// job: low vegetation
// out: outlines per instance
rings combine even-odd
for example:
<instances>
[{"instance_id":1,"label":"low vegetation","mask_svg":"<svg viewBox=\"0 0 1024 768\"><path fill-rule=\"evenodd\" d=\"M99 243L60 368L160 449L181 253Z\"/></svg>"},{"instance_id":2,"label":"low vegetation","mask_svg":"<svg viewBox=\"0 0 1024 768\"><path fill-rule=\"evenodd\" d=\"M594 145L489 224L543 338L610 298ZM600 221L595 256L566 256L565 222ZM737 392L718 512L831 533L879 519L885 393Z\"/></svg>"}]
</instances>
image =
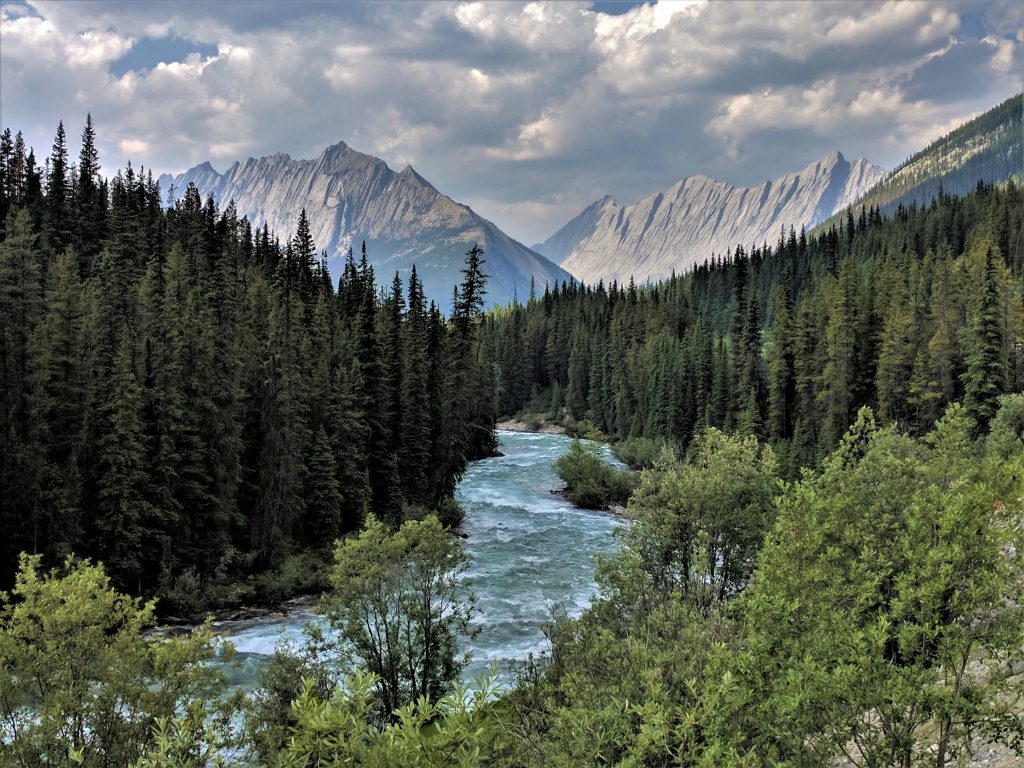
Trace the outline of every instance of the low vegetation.
<instances>
[{"instance_id":1,"label":"low vegetation","mask_svg":"<svg viewBox=\"0 0 1024 768\"><path fill-rule=\"evenodd\" d=\"M669 442L663 439L659 439L643 437L635 437L611 444L611 449L615 457L635 470L648 469L654 466L655 462L662 458L667 450L670 454L673 450Z\"/></svg>"},{"instance_id":2,"label":"low vegetation","mask_svg":"<svg viewBox=\"0 0 1024 768\"><path fill-rule=\"evenodd\" d=\"M569 500L580 507L592 509L606 508L610 505L625 505L637 483L633 473L615 468L602 458L599 445L574 438L567 453L556 459L554 467L559 476L566 485L564 493Z\"/></svg>"},{"instance_id":3,"label":"low vegetation","mask_svg":"<svg viewBox=\"0 0 1024 768\"><path fill-rule=\"evenodd\" d=\"M0 765L28 768L129 766L144 756L170 722L200 723L213 738L204 744L192 744L187 765L199 766L213 751L237 746L229 724L242 703L226 694L226 680L216 667L208 664L218 652L230 655L230 647L219 650L208 624L184 636L154 641L143 634L155 622L155 605L117 592L102 567L87 561L66 560L59 569L43 570L39 556L22 556L15 584L9 594L0 594L3 604L0 619Z\"/></svg>"}]
</instances>

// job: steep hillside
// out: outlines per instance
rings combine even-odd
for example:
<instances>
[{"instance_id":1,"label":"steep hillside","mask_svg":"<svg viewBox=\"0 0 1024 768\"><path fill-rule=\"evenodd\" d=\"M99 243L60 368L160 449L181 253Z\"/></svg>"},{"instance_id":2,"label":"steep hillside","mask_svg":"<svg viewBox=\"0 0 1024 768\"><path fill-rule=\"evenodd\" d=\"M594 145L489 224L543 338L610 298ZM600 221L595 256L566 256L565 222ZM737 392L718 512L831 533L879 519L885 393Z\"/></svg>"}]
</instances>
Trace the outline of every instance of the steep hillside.
<instances>
[{"instance_id":1,"label":"steep hillside","mask_svg":"<svg viewBox=\"0 0 1024 768\"><path fill-rule=\"evenodd\" d=\"M963 195L974 189L979 181L999 183L1024 172L1024 120L1022 114L1024 95L1017 94L1000 105L968 122L929 145L897 167L859 201L857 205L878 206L884 213L893 210L901 203L929 204L941 186L946 194Z\"/></svg>"}]
</instances>

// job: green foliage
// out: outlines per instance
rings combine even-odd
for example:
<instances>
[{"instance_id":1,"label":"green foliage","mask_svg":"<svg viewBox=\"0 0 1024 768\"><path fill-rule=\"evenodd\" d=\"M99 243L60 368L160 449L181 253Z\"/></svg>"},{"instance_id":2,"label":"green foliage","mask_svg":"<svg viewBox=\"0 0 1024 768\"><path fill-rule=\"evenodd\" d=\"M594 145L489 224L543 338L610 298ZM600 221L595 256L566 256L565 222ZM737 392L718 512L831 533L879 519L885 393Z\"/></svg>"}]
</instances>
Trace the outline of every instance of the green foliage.
<instances>
[{"instance_id":1,"label":"green foliage","mask_svg":"<svg viewBox=\"0 0 1024 768\"><path fill-rule=\"evenodd\" d=\"M932 759L939 766L962 753L985 723L1004 739L1022 726L1012 713L1009 657L1020 652L1022 615L1018 600L1021 581L1019 519L1024 481L1024 455L1002 458L970 442L971 423L960 406L953 406L925 439L917 441L874 426L870 412L863 412L819 477L808 477L787 489L779 504L779 520L759 562L754 586L745 594L743 608L750 642L748 668L754 679L753 715L757 722L759 750L787 761L809 750L816 764L825 764L840 750L852 748L869 765L915 763L924 758L918 736L928 727L938 750Z\"/></svg>"},{"instance_id":2,"label":"green foliage","mask_svg":"<svg viewBox=\"0 0 1024 768\"><path fill-rule=\"evenodd\" d=\"M626 567L640 567L647 601L678 594L683 600L703 610L739 594L750 580L756 555L775 515L773 501L777 491L776 461L770 448L760 446L755 438L732 437L712 428L698 437L692 449L692 457L686 462L668 457L642 473L638 487L629 502L628 512L639 522L625 531L624 541L629 554L621 563Z\"/></svg>"},{"instance_id":3,"label":"green foliage","mask_svg":"<svg viewBox=\"0 0 1024 768\"><path fill-rule=\"evenodd\" d=\"M423 696L397 710L386 725L368 725L376 708L375 693L381 686L372 675L357 673L346 680L331 699L320 699L313 684L307 681L293 705L295 721L290 738L274 764L278 768L303 768L310 766L333 768L356 765L368 768L391 768L395 766L414 768L474 768L490 764L485 727L488 709L487 701L496 693L493 679L479 679L472 694L460 684L446 697L433 701Z\"/></svg>"},{"instance_id":4,"label":"green foliage","mask_svg":"<svg viewBox=\"0 0 1024 768\"><path fill-rule=\"evenodd\" d=\"M470 561L459 538L451 536L434 516L421 520L407 520L393 533L375 519L368 520L361 534L337 543L331 581L332 589L322 600L321 609L339 638L337 653L354 667L376 675L377 719L390 719L395 711L424 696L436 702L448 692L466 662L459 650L459 638L468 633L474 598L464 578Z\"/></svg>"},{"instance_id":5,"label":"green foliage","mask_svg":"<svg viewBox=\"0 0 1024 768\"><path fill-rule=\"evenodd\" d=\"M998 398L1005 388L1007 376L1004 342L1006 332L1000 287L1002 281L990 246L986 251L976 303L974 309L970 337L971 341L967 355L967 368L962 377L965 383L965 406L981 428L986 428L996 409Z\"/></svg>"},{"instance_id":6,"label":"green foliage","mask_svg":"<svg viewBox=\"0 0 1024 768\"><path fill-rule=\"evenodd\" d=\"M442 525L448 528L456 528L463 520L465 516L465 509L455 498L444 500L439 506L435 514Z\"/></svg>"},{"instance_id":7,"label":"green foliage","mask_svg":"<svg viewBox=\"0 0 1024 768\"><path fill-rule=\"evenodd\" d=\"M115 592L101 567L68 559L61 570L41 571L39 557L23 556L14 589L5 596L0 622L0 712L4 737L0 742L0 762L14 766L129 765L142 756L154 742L154 728L162 718L175 719L195 706L204 707L204 716L228 722L238 703L225 698L223 675L207 665L216 651L208 625L186 636L152 642L142 632L154 622L154 605ZM228 741L206 745L215 750Z\"/></svg>"},{"instance_id":8,"label":"green foliage","mask_svg":"<svg viewBox=\"0 0 1024 768\"><path fill-rule=\"evenodd\" d=\"M173 718L166 716L158 717L152 729L151 744L147 745L142 756L132 764L130 768L223 768L227 766L244 765L244 761L237 759L245 756L246 750L239 736L232 717L210 706L207 702L197 699L189 704L184 713Z\"/></svg>"},{"instance_id":9,"label":"green foliage","mask_svg":"<svg viewBox=\"0 0 1024 768\"><path fill-rule=\"evenodd\" d=\"M636 437L612 444L612 451L617 458L634 469L649 469L661 458L666 451L672 451L666 440L643 437Z\"/></svg>"},{"instance_id":10,"label":"green foliage","mask_svg":"<svg viewBox=\"0 0 1024 768\"><path fill-rule=\"evenodd\" d=\"M159 586L162 614L183 617L195 617L213 609L231 608L246 604L266 604L275 605L292 596L317 593L328 587L330 567L328 560L316 551L287 555L278 566L243 578L227 577L204 581L192 568L172 577L168 573Z\"/></svg>"},{"instance_id":11,"label":"green foliage","mask_svg":"<svg viewBox=\"0 0 1024 768\"><path fill-rule=\"evenodd\" d=\"M604 508L611 504L625 504L635 486L635 479L632 473L616 469L601 457L599 444L574 438L568 451L556 460L554 467L559 476L566 485L564 493L569 500L580 507L596 509Z\"/></svg>"},{"instance_id":12,"label":"green foliage","mask_svg":"<svg viewBox=\"0 0 1024 768\"><path fill-rule=\"evenodd\" d=\"M1007 459L1024 454L1024 395L1004 395L999 398L999 407L990 425L990 433L987 440L988 449L993 453Z\"/></svg>"},{"instance_id":13,"label":"green foliage","mask_svg":"<svg viewBox=\"0 0 1024 768\"><path fill-rule=\"evenodd\" d=\"M253 586L252 592L254 599L262 603L277 604L290 596L319 593L329 584L330 565L326 558L316 552L306 552L288 555L277 568L258 574L251 579Z\"/></svg>"},{"instance_id":14,"label":"green foliage","mask_svg":"<svg viewBox=\"0 0 1024 768\"><path fill-rule=\"evenodd\" d=\"M330 658L331 644L325 636L320 625L309 621L304 628L304 642L298 645L284 641L278 644L273 658L261 668L257 686L248 699L245 716L247 737L263 764L273 764L286 744L293 729L297 724L297 711L293 705L303 694L327 701L345 682L337 663Z\"/></svg>"}]
</instances>

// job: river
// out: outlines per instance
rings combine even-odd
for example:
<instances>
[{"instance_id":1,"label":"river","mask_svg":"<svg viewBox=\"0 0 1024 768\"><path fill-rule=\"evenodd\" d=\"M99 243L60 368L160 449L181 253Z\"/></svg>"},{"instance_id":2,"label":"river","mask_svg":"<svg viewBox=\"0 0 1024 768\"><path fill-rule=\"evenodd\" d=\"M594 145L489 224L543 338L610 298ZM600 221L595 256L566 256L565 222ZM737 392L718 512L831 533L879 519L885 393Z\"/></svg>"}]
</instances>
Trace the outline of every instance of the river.
<instances>
[{"instance_id":1,"label":"river","mask_svg":"<svg viewBox=\"0 0 1024 768\"><path fill-rule=\"evenodd\" d=\"M462 527L472 564L468 575L477 599L474 623L480 632L464 644L472 659L463 676L468 680L494 663L504 672L514 663L545 649L543 626L556 611L578 616L589 603L595 591L593 554L613 554L618 545L612 534L619 521L606 513L578 509L554 492L562 485L551 465L569 447L570 437L536 433L499 432L499 449L504 455L471 463L456 492L467 513ZM238 685L252 685L259 667L273 654L275 646L283 637L301 643L303 624L313 617L301 611L282 620L266 622L227 633L236 648L240 665L229 674ZM607 461L616 463L606 445L601 447Z\"/></svg>"}]
</instances>

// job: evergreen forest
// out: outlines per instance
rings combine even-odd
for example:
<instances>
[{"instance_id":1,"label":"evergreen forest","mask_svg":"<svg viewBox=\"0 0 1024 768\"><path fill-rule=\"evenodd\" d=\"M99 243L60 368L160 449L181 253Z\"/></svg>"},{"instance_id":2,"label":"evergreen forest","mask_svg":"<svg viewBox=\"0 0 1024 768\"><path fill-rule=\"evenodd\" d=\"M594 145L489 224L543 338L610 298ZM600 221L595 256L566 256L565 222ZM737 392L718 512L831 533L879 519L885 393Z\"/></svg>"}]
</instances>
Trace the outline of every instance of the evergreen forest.
<instances>
[{"instance_id":1,"label":"evergreen forest","mask_svg":"<svg viewBox=\"0 0 1024 768\"><path fill-rule=\"evenodd\" d=\"M869 204L810 234L786 228L774 243L741 244L661 283L538 286L525 301L484 312L486 253L470 248L448 308L427 301L417 274L377 277L364 248L350 251L341 275L329 275L304 211L287 240L189 188L173 204L143 167L101 176L94 125L87 118L75 162L62 124L42 163L17 132L0 134L0 690L0 767L193 768L252 765L282 768L779 767L945 768L981 753L1024 759L1024 194L1014 179L887 210ZM578 506L622 505L617 553L596 559L597 595L580 618L551 617L545 654L466 686L461 641L480 631L456 488L471 462L497 454L496 424L502 417L555 421L572 433L608 441L638 472L610 468L594 445L576 442L555 463ZM233 650L208 621L178 632L153 632L157 620L312 593L321 596L301 647L282 643L250 691L231 685Z\"/></svg>"},{"instance_id":2,"label":"evergreen forest","mask_svg":"<svg viewBox=\"0 0 1024 768\"><path fill-rule=\"evenodd\" d=\"M927 207L899 207L890 218L874 208L848 212L844 221L814 236L783 231L775 244L743 246L656 285L563 285L488 315L483 336L499 370L498 409L500 413L534 412L566 420L584 433L590 426L618 441L646 438L666 441L684 450L707 427L754 436L774 446L785 477L796 477L801 467L816 467L838 444L861 406L872 406L881 422L918 435L926 433L951 403L962 401L981 432L992 418L999 394L1024 390L1024 239L1024 195L1013 181L999 187L982 184L964 198L940 194Z\"/></svg>"},{"instance_id":3,"label":"evergreen forest","mask_svg":"<svg viewBox=\"0 0 1024 768\"><path fill-rule=\"evenodd\" d=\"M481 252L470 254L450 312L426 303L417 274L379 284L365 254L350 256L336 284L330 279L303 213L285 244L265 228L257 232L228 205L222 212L190 188L167 210L150 173L127 166L108 181L101 179L92 120L84 127L78 163L71 163L63 124L43 166L8 129L0 138L0 213L4 221L0 251L0 512L2 583L10 584L20 551L39 553L55 564L71 553L100 560L119 588L164 598L160 609L187 613L246 600L272 600L320 585L333 540L360 527L370 512L392 525L432 510L451 523L459 518L452 492L467 463L494 450L493 377L478 334L485 283Z\"/></svg>"}]
</instances>

